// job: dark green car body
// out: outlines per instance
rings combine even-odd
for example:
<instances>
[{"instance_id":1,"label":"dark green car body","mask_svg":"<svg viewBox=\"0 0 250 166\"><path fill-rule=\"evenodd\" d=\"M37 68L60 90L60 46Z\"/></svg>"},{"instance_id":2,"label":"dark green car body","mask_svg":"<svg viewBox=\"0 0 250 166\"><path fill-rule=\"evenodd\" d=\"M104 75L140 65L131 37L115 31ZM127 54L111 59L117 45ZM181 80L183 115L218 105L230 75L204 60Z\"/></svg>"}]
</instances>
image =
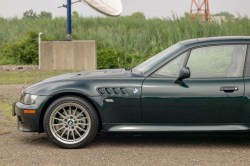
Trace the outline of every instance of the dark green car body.
<instances>
[{"instance_id":1,"label":"dark green car body","mask_svg":"<svg viewBox=\"0 0 250 166\"><path fill-rule=\"evenodd\" d=\"M216 38L208 38L187 40L179 43L182 47L172 53L143 73L134 70L116 69L78 72L54 77L35 84L25 89L23 93L38 95L35 105L26 105L20 102L15 103L13 107L13 115L17 115L18 123L18 129L22 131L33 132L43 132L43 118L46 110L53 101L60 97L68 95L76 95L88 100L94 107L98 113L100 125L99 130L105 132L117 132L121 133L132 132L173 132L236 131L249 131L250 127L250 51L249 47L250 41L250 37L221 37ZM246 45L247 48L245 57L243 73L241 77L211 78L186 78L183 85L173 83L176 78L160 76L154 73L159 69L170 62L181 54L186 52L186 60L190 56L190 52L196 48L209 47L218 45ZM220 87L232 87L237 87L236 91L223 91ZM25 114L23 110L35 110L35 114ZM134 93L135 88L138 92Z\"/></svg>"}]
</instances>

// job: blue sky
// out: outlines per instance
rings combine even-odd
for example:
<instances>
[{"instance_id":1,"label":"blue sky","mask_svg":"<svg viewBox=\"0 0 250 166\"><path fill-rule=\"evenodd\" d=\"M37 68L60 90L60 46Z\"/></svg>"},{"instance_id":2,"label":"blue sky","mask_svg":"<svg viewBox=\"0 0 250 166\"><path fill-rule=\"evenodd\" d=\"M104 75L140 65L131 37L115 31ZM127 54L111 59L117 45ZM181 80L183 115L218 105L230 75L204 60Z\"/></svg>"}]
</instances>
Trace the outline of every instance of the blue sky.
<instances>
[{"instance_id":1,"label":"blue sky","mask_svg":"<svg viewBox=\"0 0 250 166\"><path fill-rule=\"evenodd\" d=\"M158 17L164 17L171 16L172 11L176 13L180 16L186 11L190 11L191 0L122 0L124 10L122 15L129 15L135 12L139 11L144 13L147 18ZM53 16L66 16L66 10L62 8L60 9L56 8L66 2L66 0L0 0L0 16L5 17L12 17L17 16L21 18L24 11L31 9L35 10L38 14L41 11L48 11L53 13ZM211 13L217 13L221 11L227 11L236 15L239 13L243 16L246 15L250 16L250 0L210 0L210 7ZM101 15L89 7L81 3L76 3L72 8L73 11L77 11L80 15L85 16L101 16ZM72 0L73 3L76 0Z\"/></svg>"}]
</instances>

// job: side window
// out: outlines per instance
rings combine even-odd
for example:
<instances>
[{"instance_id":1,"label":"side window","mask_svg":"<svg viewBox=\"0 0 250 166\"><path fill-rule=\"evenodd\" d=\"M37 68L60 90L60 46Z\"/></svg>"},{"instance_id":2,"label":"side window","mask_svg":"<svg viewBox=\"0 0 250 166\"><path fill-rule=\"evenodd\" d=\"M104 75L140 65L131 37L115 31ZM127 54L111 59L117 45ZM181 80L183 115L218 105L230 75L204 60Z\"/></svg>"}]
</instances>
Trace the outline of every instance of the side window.
<instances>
[{"instance_id":1,"label":"side window","mask_svg":"<svg viewBox=\"0 0 250 166\"><path fill-rule=\"evenodd\" d=\"M183 67L183 64L187 54L186 52L182 54L178 56L178 57L171 61L156 72L153 74L169 77L178 77L181 67Z\"/></svg>"},{"instance_id":2,"label":"side window","mask_svg":"<svg viewBox=\"0 0 250 166\"><path fill-rule=\"evenodd\" d=\"M192 50L189 58L187 63L187 67L189 67L191 72L191 78L208 78L229 77L242 77L243 73L245 58L247 47L247 45L225 45L223 46L214 46L199 48Z\"/></svg>"}]
</instances>

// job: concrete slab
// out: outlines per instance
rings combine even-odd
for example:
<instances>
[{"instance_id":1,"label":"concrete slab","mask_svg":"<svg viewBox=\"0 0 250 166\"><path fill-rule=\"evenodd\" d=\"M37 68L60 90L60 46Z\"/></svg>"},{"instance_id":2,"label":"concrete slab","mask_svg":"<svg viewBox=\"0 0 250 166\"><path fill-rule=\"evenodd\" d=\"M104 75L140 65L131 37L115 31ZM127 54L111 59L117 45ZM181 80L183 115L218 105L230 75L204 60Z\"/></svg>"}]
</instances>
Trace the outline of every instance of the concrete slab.
<instances>
[{"instance_id":1,"label":"concrete slab","mask_svg":"<svg viewBox=\"0 0 250 166\"><path fill-rule=\"evenodd\" d=\"M91 70L96 70L97 68L97 60L96 41L92 40L88 41L49 41L41 42L41 69L44 70L82 70L86 71Z\"/></svg>"}]
</instances>

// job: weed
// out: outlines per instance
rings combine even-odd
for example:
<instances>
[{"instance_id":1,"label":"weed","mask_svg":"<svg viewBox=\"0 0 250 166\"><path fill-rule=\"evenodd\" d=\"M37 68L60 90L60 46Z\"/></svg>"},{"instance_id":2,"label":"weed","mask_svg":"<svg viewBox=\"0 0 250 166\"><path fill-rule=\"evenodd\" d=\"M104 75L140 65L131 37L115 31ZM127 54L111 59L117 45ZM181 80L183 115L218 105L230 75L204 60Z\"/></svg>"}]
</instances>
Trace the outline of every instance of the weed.
<instances>
[{"instance_id":1,"label":"weed","mask_svg":"<svg viewBox=\"0 0 250 166\"><path fill-rule=\"evenodd\" d=\"M0 135L9 134L11 132L6 130L4 131L0 131Z\"/></svg>"}]
</instances>

